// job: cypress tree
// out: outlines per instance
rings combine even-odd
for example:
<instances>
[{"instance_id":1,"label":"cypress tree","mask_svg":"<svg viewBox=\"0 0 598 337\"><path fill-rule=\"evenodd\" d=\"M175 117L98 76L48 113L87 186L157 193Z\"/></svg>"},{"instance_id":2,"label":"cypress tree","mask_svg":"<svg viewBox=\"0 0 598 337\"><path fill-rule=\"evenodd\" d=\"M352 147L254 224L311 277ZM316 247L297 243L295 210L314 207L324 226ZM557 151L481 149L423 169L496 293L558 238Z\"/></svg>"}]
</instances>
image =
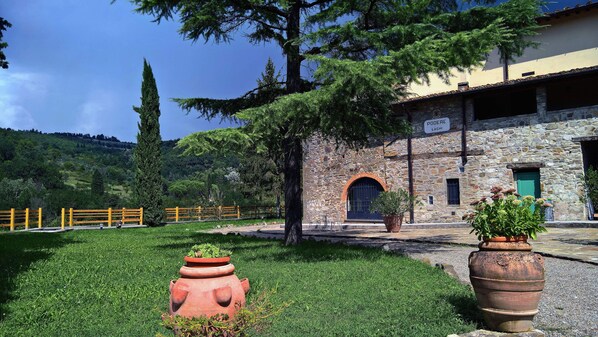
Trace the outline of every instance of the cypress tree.
<instances>
[{"instance_id":1,"label":"cypress tree","mask_svg":"<svg viewBox=\"0 0 598 337\"><path fill-rule=\"evenodd\" d=\"M100 171L96 169L93 174L92 178L91 187L91 194L99 196L103 196L105 191L104 185L103 176Z\"/></svg>"},{"instance_id":2,"label":"cypress tree","mask_svg":"<svg viewBox=\"0 0 598 337\"><path fill-rule=\"evenodd\" d=\"M156 226L160 224L163 218L162 187L161 167L162 163L161 158L161 140L159 120L160 112L158 91L151 67L144 58L144 65L142 86L141 107L132 107L140 116L140 121L138 124L139 132L137 135L137 145L134 151L135 173L135 195L139 204L144 210L144 224L151 226Z\"/></svg>"}]
</instances>

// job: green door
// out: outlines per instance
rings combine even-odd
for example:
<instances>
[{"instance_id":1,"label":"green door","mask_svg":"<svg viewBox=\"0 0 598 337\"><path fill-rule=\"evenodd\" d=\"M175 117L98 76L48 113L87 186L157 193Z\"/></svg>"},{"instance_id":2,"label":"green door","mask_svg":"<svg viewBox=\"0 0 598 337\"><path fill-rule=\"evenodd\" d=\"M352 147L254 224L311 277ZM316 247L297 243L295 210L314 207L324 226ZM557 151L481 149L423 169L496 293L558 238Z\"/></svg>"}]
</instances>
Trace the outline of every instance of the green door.
<instances>
[{"instance_id":1,"label":"green door","mask_svg":"<svg viewBox=\"0 0 598 337\"><path fill-rule=\"evenodd\" d=\"M522 196L530 195L536 198L540 198L541 194L540 187L540 174L539 170L537 171L530 171L516 172L515 177L517 188L517 192Z\"/></svg>"}]
</instances>

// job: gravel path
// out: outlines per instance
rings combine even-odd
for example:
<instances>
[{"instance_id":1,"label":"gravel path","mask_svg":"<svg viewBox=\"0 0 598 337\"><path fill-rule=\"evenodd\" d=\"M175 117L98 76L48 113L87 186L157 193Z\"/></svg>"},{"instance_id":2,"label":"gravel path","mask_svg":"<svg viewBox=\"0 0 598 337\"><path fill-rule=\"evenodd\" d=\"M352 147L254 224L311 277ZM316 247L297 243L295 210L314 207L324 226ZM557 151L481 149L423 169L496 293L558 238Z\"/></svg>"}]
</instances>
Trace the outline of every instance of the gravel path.
<instances>
[{"instance_id":1,"label":"gravel path","mask_svg":"<svg viewBox=\"0 0 598 337\"><path fill-rule=\"evenodd\" d=\"M590 264L562 259L545 257L545 286L539 308L539 313L534 320L534 327L544 331L547 337L598 337L598 267ZM433 266L438 263L452 265L460 280L469 283L468 268L467 263L469 254L474 248L455 245L445 245L410 242L401 242L396 240L347 238L330 238L314 237L315 239L357 245L376 247L405 254L415 259L428 259ZM257 234L257 236L265 237L280 238L276 235Z\"/></svg>"}]
</instances>

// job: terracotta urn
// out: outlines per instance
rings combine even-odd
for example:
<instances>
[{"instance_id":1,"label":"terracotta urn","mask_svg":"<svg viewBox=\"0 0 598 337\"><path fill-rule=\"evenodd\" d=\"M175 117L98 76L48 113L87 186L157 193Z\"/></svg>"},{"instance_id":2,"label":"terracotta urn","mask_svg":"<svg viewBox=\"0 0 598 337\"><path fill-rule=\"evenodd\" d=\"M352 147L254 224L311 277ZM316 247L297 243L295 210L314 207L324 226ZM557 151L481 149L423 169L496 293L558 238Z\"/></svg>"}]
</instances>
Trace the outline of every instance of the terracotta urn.
<instances>
[{"instance_id":1,"label":"terracotta urn","mask_svg":"<svg viewBox=\"0 0 598 337\"><path fill-rule=\"evenodd\" d=\"M169 314L174 315L180 315L186 317L213 316L217 314L226 314L232 318L240 307L244 306L246 301L245 295L250 289L248 278L240 280L234 273L235 267L230 262L230 257L214 258L195 258L186 256L184 259L186 263L180 270L181 277L175 281L170 281L170 297Z\"/></svg>"},{"instance_id":2,"label":"terracotta urn","mask_svg":"<svg viewBox=\"0 0 598 337\"><path fill-rule=\"evenodd\" d=\"M403 215L386 215L384 216L383 217L383 221L386 227L388 233L389 232L396 233L400 231L402 223L403 217Z\"/></svg>"},{"instance_id":3,"label":"terracotta urn","mask_svg":"<svg viewBox=\"0 0 598 337\"><path fill-rule=\"evenodd\" d=\"M525 235L520 237L498 237L490 239L486 239L478 245L479 251L472 252L469 257L470 280L475 292L479 307L482 312L487 325L492 330L507 332L524 332L532 329L532 320L538 312L538 305L544 285L544 260L542 256L534 252Z\"/></svg>"}]
</instances>

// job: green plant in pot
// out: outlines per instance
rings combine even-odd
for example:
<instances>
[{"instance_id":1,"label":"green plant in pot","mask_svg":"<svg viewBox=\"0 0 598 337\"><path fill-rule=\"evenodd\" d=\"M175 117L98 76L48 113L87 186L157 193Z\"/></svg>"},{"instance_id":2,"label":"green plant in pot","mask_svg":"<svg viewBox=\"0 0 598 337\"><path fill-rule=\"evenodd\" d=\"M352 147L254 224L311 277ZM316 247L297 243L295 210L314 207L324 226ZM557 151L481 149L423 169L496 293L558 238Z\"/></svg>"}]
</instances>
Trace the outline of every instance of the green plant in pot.
<instances>
[{"instance_id":1,"label":"green plant in pot","mask_svg":"<svg viewBox=\"0 0 598 337\"><path fill-rule=\"evenodd\" d=\"M232 255L232 251L223 249L215 245L207 243L202 244L197 244L191 247L191 249L186 256L196 258L215 258L228 257Z\"/></svg>"},{"instance_id":2,"label":"green plant in pot","mask_svg":"<svg viewBox=\"0 0 598 337\"><path fill-rule=\"evenodd\" d=\"M520 197L513 188L506 189L496 186L491 189L491 196L482 198L472 203L474 210L468 213L464 217L472 227L472 231L482 242L478 245L479 251L472 252L469 257L470 279L475 292L479 307L483 314L489 329L507 332L521 332L531 330L533 317L537 314L539 301L544 285L544 262L542 256L531 251L533 247L527 242L528 238L536 239L538 233L545 232L544 221L544 212L546 207L553 207L542 198L536 199L532 196Z\"/></svg>"},{"instance_id":3,"label":"green plant in pot","mask_svg":"<svg viewBox=\"0 0 598 337\"><path fill-rule=\"evenodd\" d=\"M403 221L404 213L410 210L414 205L418 203L417 197L409 194L406 190L399 187L397 191L385 191L380 193L372 202L370 206L370 212L377 212L382 214L386 228L388 232L399 232Z\"/></svg>"}]
</instances>

